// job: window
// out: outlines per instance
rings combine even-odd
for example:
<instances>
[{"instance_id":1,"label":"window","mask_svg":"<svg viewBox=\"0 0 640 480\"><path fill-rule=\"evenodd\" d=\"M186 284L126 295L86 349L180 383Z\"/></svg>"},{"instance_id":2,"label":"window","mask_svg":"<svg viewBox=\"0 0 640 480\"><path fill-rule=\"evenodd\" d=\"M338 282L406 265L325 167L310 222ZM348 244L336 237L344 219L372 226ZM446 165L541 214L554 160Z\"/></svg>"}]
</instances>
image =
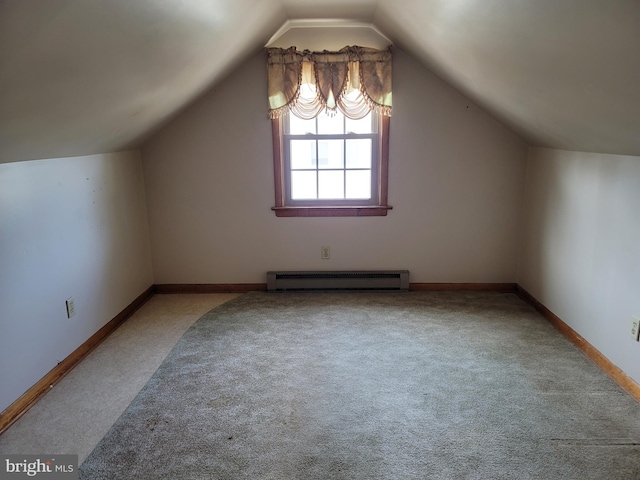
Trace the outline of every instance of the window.
<instances>
[{"instance_id":1,"label":"window","mask_svg":"<svg viewBox=\"0 0 640 480\"><path fill-rule=\"evenodd\" d=\"M281 140L282 148L275 158L276 170L282 169L281 184L275 187L281 191L282 205L275 206L276 213L288 215L385 215L387 210L386 197L387 160L382 158L381 131L384 131L381 115L371 112L362 119L354 120L348 118L338 111L332 116L324 112L310 120L301 119L291 112L274 121L278 124L275 128L282 131Z\"/></svg>"},{"instance_id":2,"label":"window","mask_svg":"<svg viewBox=\"0 0 640 480\"><path fill-rule=\"evenodd\" d=\"M364 119L351 120L338 111L333 117L323 112L314 119L305 120L289 113L273 121L274 160L276 204L273 208L278 216L384 216L390 208L387 203L388 153L388 118L374 112L369 113Z\"/></svg>"},{"instance_id":3,"label":"window","mask_svg":"<svg viewBox=\"0 0 640 480\"><path fill-rule=\"evenodd\" d=\"M293 114L286 115L284 119L284 140L286 203L292 205L320 201L338 202L377 203L376 192L372 185L375 175L377 129L377 124L373 122L371 113L361 120L349 120L340 111L331 116L324 112L313 119L307 120L301 119Z\"/></svg>"},{"instance_id":4,"label":"window","mask_svg":"<svg viewBox=\"0 0 640 480\"><path fill-rule=\"evenodd\" d=\"M299 53L293 47L287 50L269 48L269 88L270 114L272 119L275 184L275 205L273 209L278 216L385 216L390 208L387 203L389 117L391 109L390 72L390 50L380 51L358 47L347 47L339 52Z\"/></svg>"}]
</instances>

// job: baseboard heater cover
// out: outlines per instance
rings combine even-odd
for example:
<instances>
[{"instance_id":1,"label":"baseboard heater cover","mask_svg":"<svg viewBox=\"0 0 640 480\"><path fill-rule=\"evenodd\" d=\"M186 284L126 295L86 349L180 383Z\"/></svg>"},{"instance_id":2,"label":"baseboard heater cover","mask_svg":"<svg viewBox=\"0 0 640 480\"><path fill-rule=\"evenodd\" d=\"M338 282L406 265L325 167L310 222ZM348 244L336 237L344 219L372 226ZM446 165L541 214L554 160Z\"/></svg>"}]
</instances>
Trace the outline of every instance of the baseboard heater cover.
<instances>
[{"instance_id":1,"label":"baseboard heater cover","mask_svg":"<svg viewBox=\"0 0 640 480\"><path fill-rule=\"evenodd\" d=\"M267 291L298 290L405 290L409 290L409 270L383 270L379 271L267 271Z\"/></svg>"}]
</instances>

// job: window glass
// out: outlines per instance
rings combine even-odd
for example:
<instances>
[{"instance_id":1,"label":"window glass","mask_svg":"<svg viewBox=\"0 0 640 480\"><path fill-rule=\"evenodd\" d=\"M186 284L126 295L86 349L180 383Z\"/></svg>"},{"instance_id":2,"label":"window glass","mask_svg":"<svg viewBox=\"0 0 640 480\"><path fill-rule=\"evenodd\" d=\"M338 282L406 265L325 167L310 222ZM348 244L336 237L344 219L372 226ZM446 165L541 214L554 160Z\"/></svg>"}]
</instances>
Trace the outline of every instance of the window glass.
<instances>
[{"instance_id":1,"label":"window glass","mask_svg":"<svg viewBox=\"0 0 640 480\"><path fill-rule=\"evenodd\" d=\"M372 140L368 138L366 139L346 139L346 168L364 168L371 169L372 152Z\"/></svg>"},{"instance_id":2,"label":"window glass","mask_svg":"<svg viewBox=\"0 0 640 480\"><path fill-rule=\"evenodd\" d=\"M352 120L345 116L345 133L357 133L359 134L374 133L374 126L372 113L370 112L367 116L362 119L358 120Z\"/></svg>"},{"instance_id":3,"label":"window glass","mask_svg":"<svg viewBox=\"0 0 640 480\"><path fill-rule=\"evenodd\" d=\"M322 171L318 172L318 199L344 199L344 172L340 170L338 171Z\"/></svg>"},{"instance_id":4,"label":"window glass","mask_svg":"<svg viewBox=\"0 0 640 480\"><path fill-rule=\"evenodd\" d=\"M339 112L335 112L335 114L330 115L322 111L317 117L318 131L317 133L321 135L332 134L344 134L344 116Z\"/></svg>"},{"instance_id":5,"label":"window glass","mask_svg":"<svg viewBox=\"0 0 640 480\"><path fill-rule=\"evenodd\" d=\"M298 200L317 199L317 172L315 171L291 171L291 199Z\"/></svg>"},{"instance_id":6,"label":"window glass","mask_svg":"<svg viewBox=\"0 0 640 480\"><path fill-rule=\"evenodd\" d=\"M341 169L344 168L344 147L345 141L340 139L341 140L318 140L318 168L323 169L333 169L337 168Z\"/></svg>"},{"instance_id":7,"label":"window glass","mask_svg":"<svg viewBox=\"0 0 640 480\"><path fill-rule=\"evenodd\" d=\"M291 169L316 169L316 140L291 140L290 147Z\"/></svg>"},{"instance_id":8,"label":"window glass","mask_svg":"<svg viewBox=\"0 0 640 480\"><path fill-rule=\"evenodd\" d=\"M351 171L346 171L346 199L367 199L371 198L371 170L353 170Z\"/></svg>"},{"instance_id":9,"label":"window glass","mask_svg":"<svg viewBox=\"0 0 640 480\"><path fill-rule=\"evenodd\" d=\"M315 119L305 120L300 118L295 115L288 115L289 129L289 133L295 135L316 134L316 123Z\"/></svg>"}]
</instances>

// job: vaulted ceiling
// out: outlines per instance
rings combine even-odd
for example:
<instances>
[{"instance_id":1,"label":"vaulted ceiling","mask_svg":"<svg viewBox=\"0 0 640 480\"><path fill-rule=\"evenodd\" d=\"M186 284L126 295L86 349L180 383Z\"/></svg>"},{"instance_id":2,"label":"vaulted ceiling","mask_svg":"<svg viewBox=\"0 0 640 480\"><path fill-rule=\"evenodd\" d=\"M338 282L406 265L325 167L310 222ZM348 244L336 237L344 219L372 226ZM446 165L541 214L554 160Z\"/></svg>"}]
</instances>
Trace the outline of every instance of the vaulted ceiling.
<instances>
[{"instance_id":1,"label":"vaulted ceiling","mask_svg":"<svg viewBox=\"0 0 640 480\"><path fill-rule=\"evenodd\" d=\"M533 145L584 151L640 155L640 1L631 0L0 0L0 162L108 152L138 146L164 122L246 59L259 51L285 22L300 19L335 19L370 23L395 44L494 115Z\"/></svg>"}]
</instances>

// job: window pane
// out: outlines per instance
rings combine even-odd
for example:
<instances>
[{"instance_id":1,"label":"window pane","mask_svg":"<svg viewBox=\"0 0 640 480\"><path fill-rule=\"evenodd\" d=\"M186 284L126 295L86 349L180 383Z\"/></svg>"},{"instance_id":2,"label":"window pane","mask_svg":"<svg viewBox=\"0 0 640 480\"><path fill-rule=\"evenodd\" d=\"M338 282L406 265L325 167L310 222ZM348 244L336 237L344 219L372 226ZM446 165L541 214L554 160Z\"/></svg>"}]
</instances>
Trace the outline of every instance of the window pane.
<instances>
[{"instance_id":1,"label":"window pane","mask_svg":"<svg viewBox=\"0 0 640 480\"><path fill-rule=\"evenodd\" d=\"M371 199L371 170L357 170L355 171L346 171L346 198L351 199Z\"/></svg>"},{"instance_id":2,"label":"window pane","mask_svg":"<svg viewBox=\"0 0 640 480\"><path fill-rule=\"evenodd\" d=\"M344 171L318 171L319 179L319 185L318 198L323 199L340 199L344 198Z\"/></svg>"},{"instance_id":3,"label":"window pane","mask_svg":"<svg viewBox=\"0 0 640 480\"><path fill-rule=\"evenodd\" d=\"M291 174L291 198L296 200L309 199L317 199L317 192L316 171L293 171Z\"/></svg>"},{"instance_id":4,"label":"window pane","mask_svg":"<svg viewBox=\"0 0 640 480\"><path fill-rule=\"evenodd\" d=\"M345 117L345 129L346 133L355 133L359 134L364 133L373 133L372 115L371 111L367 116L362 119L356 120L349 119L348 117Z\"/></svg>"},{"instance_id":5,"label":"window pane","mask_svg":"<svg viewBox=\"0 0 640 480\"><path fill-rule=\"evenodd\" d=\"M348 139L346 142L346 168L371 168L372 144L372 139Z\"/></svg>"},{"instance_id":6,"label":"window pane","mask_svg":"<svg viewBox=\"0 0 640 480\"><path fill-rule=\"evenodd\" d=\"M290 161L292 169L316 169L316 144L315 140L290 140Z\"/></svg>"},{"instance_id":7,"label":"window pane","mask_svg":"<svg viewBox=\"0 0 640 480\"><path fill-rule=\"evenodd\" d=\"M344 134L344 117L341 112L337 111L334 115L330 116L323 112L317 116L318 124L318 134Z\"/></svg>"},{"instance_id":8,"label":"window pane","mask_svg":"<svg viewBox=\"0 0 640 480\"><path fill-rule=\"evenodd\" d=\"M296 135L303 135L309 133L316 134L315 119L307 120L302 119L291 113L288 115L289 127L289 134Z\"/></svg>"},{"instance_id":9,"label":"window pane","mask_svg":"<svg viewBox=\"0 0 640 480\"><path fill-rule=\"evenodd\" d=\"M344 140L318 140L318 168L325 169L343 168L344 162Z\"/></svg>"}]
</instances>

